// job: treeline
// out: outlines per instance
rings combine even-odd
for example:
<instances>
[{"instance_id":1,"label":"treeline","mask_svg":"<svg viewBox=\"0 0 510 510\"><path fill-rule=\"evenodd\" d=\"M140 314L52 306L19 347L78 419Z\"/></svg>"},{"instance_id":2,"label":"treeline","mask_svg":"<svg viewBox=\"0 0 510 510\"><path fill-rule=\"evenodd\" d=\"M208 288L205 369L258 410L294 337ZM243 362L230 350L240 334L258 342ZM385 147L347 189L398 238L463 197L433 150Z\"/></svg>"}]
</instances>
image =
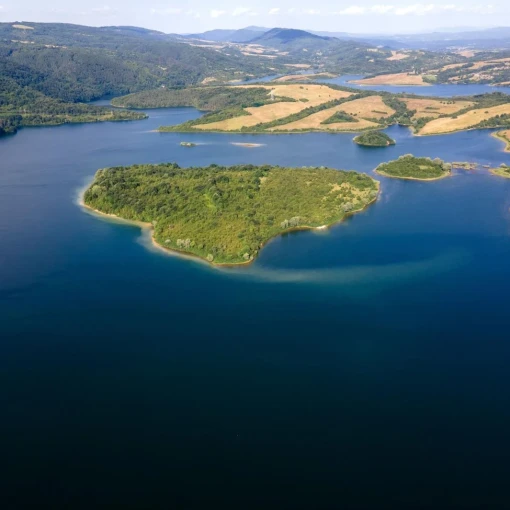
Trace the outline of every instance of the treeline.
<instances>
[{"instance_id":1,"label":"treeline","mask_svg":"<svg viewBox=\"0 0 510 510\"><path fill-rule=\"evenodd\" d=\"M135 112L127 110L117 110L107 107L103 107L80 103L68 103L48 97L28 87L19 86L14 80L0 77L0 135L11 134L16 132L21 126L35 126L54 125L67 123L134 120L146 118L144 112Z\"/></svg>"},{"instance_id":2,"label":"treeline","mask_svg":"<svg viewBox=\"0 0 510 510\"><path fill-rule=\"evenodd\" d=\"M133 108L156 108L179 107L193 107L202 111L215 112L231 107L241 108L261 106L273 102L295 100L288 98L283 98L276 96L274 100L270 98L268 89L261 87L250 88L229 86L211 86L209 87L193 87L182 89L170 88L163 88L145 91L113 99L111 103L115 106Z\"/></svg>"},{"instance_id":3,"label":"treeline","mask_svg":"<svg viewBox=\"0 0 510 510\"><path fill-rule=\"evenodd\" d=\"M328 125L326 124L342 123L359 122L359 120L343 111L339 111L337 112L336 112L330 117L321 122L321 124Z\"/></svg>"}]
</instances>

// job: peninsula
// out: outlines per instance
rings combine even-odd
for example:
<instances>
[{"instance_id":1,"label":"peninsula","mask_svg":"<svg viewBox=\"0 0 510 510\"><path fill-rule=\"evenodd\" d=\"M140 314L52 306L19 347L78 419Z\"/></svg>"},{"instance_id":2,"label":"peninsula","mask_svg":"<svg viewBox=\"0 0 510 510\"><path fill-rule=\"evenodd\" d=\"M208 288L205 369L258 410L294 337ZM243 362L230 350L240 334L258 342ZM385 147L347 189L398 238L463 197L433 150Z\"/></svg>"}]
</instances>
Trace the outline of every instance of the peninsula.
<instances>
[{"instance_id":1,"label":"peninsula","mask_svg":"<svg viewBox=\"0 0 510 510\"><path fill-rule=\"evenodd\" d=\"M174 163L155 165L141 165L103 169L98 171L93 182L84 194L84 204L97 212L135 222L141 222L152 228L154 242L167 249L197 256L215 264L243 264L251 262L271 238L291 230L327 227L364 208L378 198L379 183L365 174L324 168L292 168L244 165L225 167L214 165L207 167L181 168Z\"/></svg>"},{"instance_id":2,"label":"peninsula","mask_svg":"<svg viewBox=\"0 0 510 510\"><path fill-rule=\"evenodd\" d=\"M162 126L158 131L165 132L272 133L301 133L314 131L335 132L353 132L378 131L395 124L407 126L417 135L437 135L472 129L493 128L510 128L510 95L497 93L451 98L428 97L358 89L323 83L288 83L276 82L249 85L196 87L184 89L161 89L133 94L115 99L112 103L117 106L143 108L181 106L193 106L205 112L205 116L174 126Z\"/></svg>"},{"instance_id":3,"label":"peninsula","mask_svg":"<svg viewBox=\"0 0 510 510\"><path fill-rule=\"evenodd\" d=\"M428 181L437 180L451 175L451 165L439 159L423 158L416 157L412 155L404 155L395 160L380 164L375 170L376 173L388 177L403 179Z\"/></svg>"},{"instance_id":4,"label":"peninsula","mask_svg":"<svg viewBox=\"0 0 510 510\"><path fill-rule=\"evenodd\" d=\"M504 142L505 144L505 152L510 152L510 130L502 130L504 131L499 131L492 134L494 137Z\"/></svg>"}]
</instances>

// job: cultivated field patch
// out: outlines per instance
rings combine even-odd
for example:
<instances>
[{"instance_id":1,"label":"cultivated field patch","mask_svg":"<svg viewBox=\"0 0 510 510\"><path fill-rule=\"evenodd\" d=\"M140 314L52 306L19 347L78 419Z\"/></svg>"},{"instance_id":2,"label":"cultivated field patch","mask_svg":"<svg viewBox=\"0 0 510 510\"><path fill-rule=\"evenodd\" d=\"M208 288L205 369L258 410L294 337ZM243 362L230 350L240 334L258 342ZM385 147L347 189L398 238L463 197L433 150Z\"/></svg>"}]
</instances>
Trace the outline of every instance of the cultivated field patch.
<instances>
[{"instance_id":1,"label":"cultivated field patch","mask_svg":"<svg viewBox=\"0 0 510 510\"><path fill-rule=\"evenodd\" d=\"M460 115L456 118L451 117L439 118L428 122L419 132L419 134L430 135L448 133L473 128L482 122L498 115L506 114L510 114L510 104L504 104L502 105L486 108L481 108L472 110Z\"/></svg>"},{"instance_id":2,"label":"cultivated field patch","mask_svg":"<svg viewBox=\"0 0 510 510\"><path fill-rule=\"evenodd\" d=\"M411 99L401 99L407 106L409 110L415 110L417 114L413 115L413 119L428 117L438 117L441 115L451 115L465 108L472 107L475 103L468 101L455 101L446 99L442 100L409 98Z\"/></svg>"}]
</instances>

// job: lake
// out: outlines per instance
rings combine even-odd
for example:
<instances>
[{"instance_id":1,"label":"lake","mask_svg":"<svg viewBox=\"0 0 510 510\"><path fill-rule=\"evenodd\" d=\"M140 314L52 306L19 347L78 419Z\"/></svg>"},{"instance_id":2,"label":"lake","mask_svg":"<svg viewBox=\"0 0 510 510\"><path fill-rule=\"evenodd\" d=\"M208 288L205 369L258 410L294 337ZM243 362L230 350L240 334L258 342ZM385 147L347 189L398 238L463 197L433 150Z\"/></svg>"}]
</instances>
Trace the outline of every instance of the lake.
<instances>
[{"instance_id":1,"label":"lake","mask_svg":"<svg viewBox=\"0 0 510 510\"><path fill-rule=\"evenodd\" d=\"M382 189L380 200L367 210L324 232L298 232L273 239L251 267L224 270L151 250L139 228L97 218L77 206L77 194L100 167L174 161L182 166L239 163L328 166L371 173L378 164L406 153L487 164L510 163L502 143L480 130L435 137L413 137L407 128L395 126L386 130L398 145L380 150L354 145L351 134L238 135L201 133L185 134L152 132L160 125L180 123L201 115L192 109L149 110L149 120L25 129L0 141L0 382L3 476L5 508L210 508L437 508L439 500L450 508L504 508L508 501L510 402L509 290L510 286L510 181L480 171L455 171L453 177L435 182L399 181L378 176ZM231 141L263 143L263 147L252 149L231 145ZM180 147L181 140L202 144L192 148Z\"/></svg>"},{"instance_id":2,"label":"lake","mask_svg":"<svg viewBox=\"0 0 510 510\"><path fill-rule=\"evenodd\" d=\"M393 93L405 93L423 96L440 97L445 97L464 96L498 92L510 94L510 87L496 86L485 84L432 84L421 86L407 86L403 85L399 86L391 85L361 85L351 82L363 79L364 75L344 75L334 78L320 79L316 81L356 88L363 90L368 90L383 91Z\"/></svg>"},{"instance_id":3,"label":"lake","mask_svg":"<svg viewBox=\"0 0 510 510\"><path fill-rule=\"evenodd\" d=\"M419 96L440 97L445 97L464 96L498 92L510 94L510 87L499 86L495 86L487 84L431 84L422 86L388 85L360 85L352 82L365 78L363 75L342 75L332 78L320 78L313 80L313 82L334 84L364 90L383 91L397 94L402 93L414 94ZM265 77L253 79L237 83L231 83L234 85L241 85L270 82L282 76L283 75L273 75ZM297 74L305 75L320 72L320 70L313 71L301 71Z\"/></svg>"}]
</instances>

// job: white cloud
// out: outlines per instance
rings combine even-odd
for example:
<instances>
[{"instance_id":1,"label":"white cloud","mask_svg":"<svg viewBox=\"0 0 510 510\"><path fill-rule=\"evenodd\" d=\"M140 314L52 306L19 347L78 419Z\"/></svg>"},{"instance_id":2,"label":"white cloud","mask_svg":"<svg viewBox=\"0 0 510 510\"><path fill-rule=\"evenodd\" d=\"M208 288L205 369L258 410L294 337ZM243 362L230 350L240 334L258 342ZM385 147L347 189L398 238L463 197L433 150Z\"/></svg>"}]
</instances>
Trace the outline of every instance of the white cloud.
<instances>
[{"instance_id":1,"label":"white cloud","mask_svg":"<svg viewBox=\"0 0 510 510\"><path fill-rule=\"evenodd\" d=\"M268 14L271 15L275 15L279 13L281 9L279 8L273 8L269 10Z\"/></svg>"},{"instance_id":2,"label":"white cloud","mask_svg":"<svg viewBox=\"0 0 510 510\"><path fill-rule=\"evenodd\" d=\"M382 14L391 14L399 16L405 16L412 15L421 16L431 14L438 14L446 12L493 14L495 11L493 5L468 5L446 4L438 4L430 3L426 4L418 3L414 4L400 6L381 4L377 4L365 7L354 5L332 13L339 15L359 15Z\"/></svg>"},{"instance_id":3,"label":"white cloud","mask_svg":"<svg viewBox=\"0 0 510 510\"><path fill-rule=\"evenodd\" d=\"M150 10L151 14L166 15L177 15L181 14L185 11L181 8L167 7L169 8L161 9L157 9L153 8Z\"/></svg>"},{"instance_id":4,"label":"white cloud","mask_svg":"<svg viewBox=\"0 0 510 510\"><path fill-rule=\"evenodd\" d=\"M351 6L339 11L338 11L333 14L346 15L358 15L363 14L366 12L366 8L357 6Z\"/></svg>"},{"instance_id":5,"label":"white cloud","mask_svg":"<svg viewBox=\"0 0 510 510\"><path fill-rule=\"evenodd\" d=\"M186 13L186 15L191 16L195 18L200 18L201 16L200 12L196 10L193 9L189 9Z\"/></svg>"},{"instance_id":6,"label":"white cloud","mask_svg":"<svg viewBox=\"0 0 510 510\"><path fill-rule=\"evenodd\" d=\"M320 14L320 11L315 9L308 9L303 11L305 14L312 15L316 15Z\"/></svg>"},{"instance_id":7,"label":"white cloud","mask_svg":"<svg viewBox=\"0 0 510 510\"><path fill-rule=\"evenodd\" d=\"M234 9L232 13L232 16L242 16L250 13L252 10L251 8L243 7L238 7Z\"/></svg>"},{"instance_id":8,"label":"white cloud","mask_svg":"<svg viewBox=\"0 0 510 510\"><path fill-rule=\"evenodd\" d=\"M213 18L217 18L226 14L226 11L222 10L211 10L210 12L210 16Z\"/></svg>"},{"instance_id":9,"label":"white cloud","mask_svg":"<svg viewBox=\"0 0 510 510\"><path fill-rule=\"evenodd\" d=\"M110 6L106 5L103 5L105 6L92 8L93 13L94 12L107 13L114 11Z\"/></svg>"},{"instance_id":10,"label":"white cloud","mask_svg":"<svg viewBox=\"0 0 510 510\"><path fill-rule=\"evenodd\" d=\"M392 5L375 5L371 7L371 11L377 14L385 14L390 12L396 8Z\"/></svg>"}]
</instances>

